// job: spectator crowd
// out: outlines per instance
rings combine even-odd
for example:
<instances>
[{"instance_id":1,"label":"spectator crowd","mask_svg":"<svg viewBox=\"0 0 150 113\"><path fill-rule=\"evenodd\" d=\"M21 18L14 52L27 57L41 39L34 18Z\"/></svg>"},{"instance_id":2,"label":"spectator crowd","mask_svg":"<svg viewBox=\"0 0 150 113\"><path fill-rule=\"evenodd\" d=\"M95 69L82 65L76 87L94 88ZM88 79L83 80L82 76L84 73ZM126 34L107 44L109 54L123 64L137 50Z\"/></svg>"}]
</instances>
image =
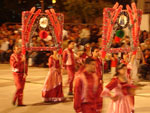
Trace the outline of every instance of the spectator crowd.
<instances>
[{"instance_id":1,"label":"spectator crowd","mask_svg":"<svg viewBox=\"0 0 150 113\"><path fill-rule=\"evenodd\" d=\"M74 25L70 24L65 24L64 26L62 39L63 37L63 48L64 50L67 46L69 40L70 41L71 40L75 42L74 53L75 51L75 56L82 57L90 56L91 51L90 51L92 47L97 46L100 50L102 46L102 26L96 25L92 25L78 24ZM0 63L8 63L10 58L11 53L12 55L14 45L20 45L22 44L21 33L21 25L17 24L2 24L0 27ZM145 79L150 76L150 69L149 71L150 65L150 33L146 31L141 31L139 41L139 46L136 59L137 60L139 61L139 66L138 66L141 77ZM48 51L39 51L37 52L33 51L29 51L28 54L29 62L29 66L37 66L48 67L47 65L48 59L52 52ZM107 53L105 60L104 71L107 72L115 72L115 70L114 70L116 66L119 62L126 62L127 59L129 54L128 53L118 54L113 54ZM32 38L32 43L31 41L30 46L36 47L40 47L53 46L52 37L50 34L46 39L41 39L38 34L38 32L37 31ZM119 44L114 40L112 42L111 48L115 48L122 47L122 48L131 46L130 45L130 37L126 35L121 39L121 40Z\"/></svg>"}]
</instances>

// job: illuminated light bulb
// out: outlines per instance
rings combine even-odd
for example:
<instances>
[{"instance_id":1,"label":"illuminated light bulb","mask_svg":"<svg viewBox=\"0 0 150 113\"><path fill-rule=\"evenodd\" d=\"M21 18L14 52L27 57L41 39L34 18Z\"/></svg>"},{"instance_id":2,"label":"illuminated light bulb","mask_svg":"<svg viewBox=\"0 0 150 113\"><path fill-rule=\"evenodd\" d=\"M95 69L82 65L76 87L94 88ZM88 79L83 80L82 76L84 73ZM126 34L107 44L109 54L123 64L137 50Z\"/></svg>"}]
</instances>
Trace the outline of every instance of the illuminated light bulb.
<instances>
[{"instance_id":1,"label":"illuminated light bulb","mask_svg":"<svg viewBox=\"0 0 150 113\"><path fill-rule=\"evenodd\" d=\"M52 0L52 3L55 4L56 2L56 0Z\"/></svg>"}]
</instances>

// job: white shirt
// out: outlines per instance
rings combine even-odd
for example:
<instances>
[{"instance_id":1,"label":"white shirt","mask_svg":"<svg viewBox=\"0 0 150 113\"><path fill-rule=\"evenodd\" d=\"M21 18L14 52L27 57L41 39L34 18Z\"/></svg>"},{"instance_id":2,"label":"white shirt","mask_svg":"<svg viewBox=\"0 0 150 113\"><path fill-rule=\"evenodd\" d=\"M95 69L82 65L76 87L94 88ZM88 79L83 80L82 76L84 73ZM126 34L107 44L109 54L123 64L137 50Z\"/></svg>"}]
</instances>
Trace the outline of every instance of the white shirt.
<instances>
[{"instance_id":1,"label":"white shirt","mask_svg":"<svg viewBox=\"0 0 150 113\"><path fill-rule=\"evenodd\" d=\"M68 31L64 29L63 30L63 36L62 36L64 40L64 37L68 37Z\"/></svg>"},{"instance_id":2,"label":"white shirt","mask_svg":"<svg viewBox=\"0 0 150 113\"><path fill-rule=\"evenodd\" d=\"M81 37L79 38L89 38L90 36L90 30L85 28L83 29L82 30L79 36Z\"/></svg>"},{"instance_id":3,"label":"white shirt","mask_svg":"<svg viewBox=\"0 0 150 113\"><path fill-rule=\"evenodd\" d=\"M5 51L7 51L9 47L9 42L7 40L6 42L2 42L0 49L0 50Z\"/></svg>"}]
</instances>

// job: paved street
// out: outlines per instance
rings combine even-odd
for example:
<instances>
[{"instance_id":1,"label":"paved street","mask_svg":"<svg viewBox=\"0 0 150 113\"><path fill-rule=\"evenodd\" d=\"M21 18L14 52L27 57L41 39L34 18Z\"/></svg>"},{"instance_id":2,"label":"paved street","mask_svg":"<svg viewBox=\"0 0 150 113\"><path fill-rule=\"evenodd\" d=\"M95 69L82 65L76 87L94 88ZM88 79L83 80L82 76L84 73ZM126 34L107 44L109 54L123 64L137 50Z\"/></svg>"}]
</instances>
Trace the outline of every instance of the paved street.
<instances>
[{"instance_id":1,"label":"paved street","mask_svg":"<svg viewBox=\"0 0 150 113\"><path fill-rule=\"evenodd\" d=\"M43 103L43 101L41 95L41 89L42 89L45 78L47 76L48 68L29 67L29 76L28 76L24 92L24 104L28 105L24 107L16 107L11 105L12 98L15 91L15 85L14 85L12 73L9 65L7 64L0 64L0 113L75 113L73 109L73 106L72 97L68 97L67 94L68 89L65 87L63 87L64 93L66 98L67 98L66 102L60 103L54 103L56 104L48 103ZM139 90L138 90L136 95L135 98L135 113L150 113L150 81L143 81L139 83L146 85ZM106 113L110 99L104 99L104 104L103 113ZM109 74L105 74L104 76L104 80L105 84L110 80ZM65 83L67 76L65 73L63 76L63 82Z\"/></svg>"}]
</instances>

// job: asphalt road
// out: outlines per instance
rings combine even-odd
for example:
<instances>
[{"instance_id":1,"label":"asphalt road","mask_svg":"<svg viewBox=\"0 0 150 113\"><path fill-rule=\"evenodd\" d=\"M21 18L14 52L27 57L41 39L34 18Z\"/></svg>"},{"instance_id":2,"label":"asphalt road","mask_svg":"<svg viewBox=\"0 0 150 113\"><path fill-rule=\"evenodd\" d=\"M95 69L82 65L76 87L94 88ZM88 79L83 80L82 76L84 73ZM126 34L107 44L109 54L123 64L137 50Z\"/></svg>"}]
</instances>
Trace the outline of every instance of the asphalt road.
<instances>
[{"instance_id":1,"label":"asphalt road","mask_svg":"<svg viewBox=\"0 0 150 113\"><path fill-rule=\"evenodd\" d=\"M9 64L0 64L0 113L75 113L74 109L73 108L73 97L67 95L68 88L64 86L63 88L64 94L67 100L65 102L59 103L43 103L42 97L41 96L41 92L46 75L47 77L48 68L30 67L29 68L29 75L25 86L24 95L24 104L28 105L24 107L18 107L14 106L11 104L13 95L14 95L15 89L15 85L14 85L12 73L10 68ZM150 113L150 81L140 81L139 83L144 85L142 88L137 91L135 98L135 113ZM106 113L110 100L110 99L105 98L104 100L103 113ZM107 84L110 79L110 74L104 74L104 85ZM65 74L63 74L63 82L65 83L67 79L67 75Z\"/></svg>"}]
</instances>

